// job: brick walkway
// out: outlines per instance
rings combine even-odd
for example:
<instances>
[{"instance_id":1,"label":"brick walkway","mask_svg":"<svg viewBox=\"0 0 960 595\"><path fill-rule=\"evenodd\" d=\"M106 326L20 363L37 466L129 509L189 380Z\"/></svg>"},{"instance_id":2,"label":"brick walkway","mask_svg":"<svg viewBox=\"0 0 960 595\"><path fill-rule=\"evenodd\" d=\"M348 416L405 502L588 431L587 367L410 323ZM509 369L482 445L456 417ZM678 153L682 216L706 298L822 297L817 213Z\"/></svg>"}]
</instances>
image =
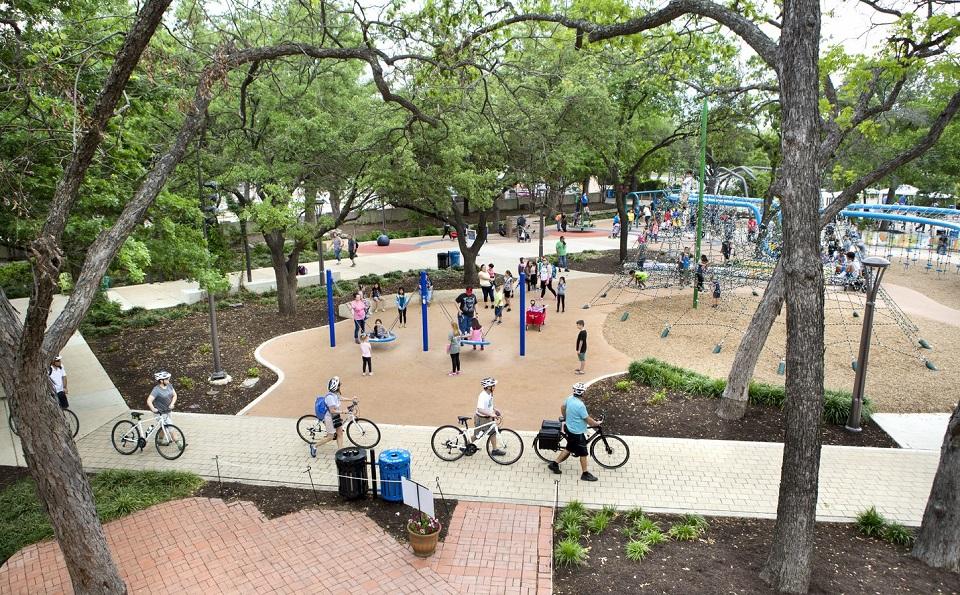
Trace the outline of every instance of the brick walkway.
<instances>
[{"instance_id":1,"label":"brick walkway","mask_svg":"<svg viewBox=\"0 0 960 595\"><path fill-rule=\"evenodd\" d=\"M273 520L266 520L251 502L227 504L218 499L190 498L159 505L106 525L106 533L113 555L131 592L170 593L438 593L488 593L547 594L551 592L550 543L550 510L536 507L466 503L457 507L445 542L435 556L425 561L414 557L407 547L382 531L372 520L360 513L314 510L305 510ZM68 593L73 590L57 543L48 541L26 547L0 567L0 593Z\"/></svg>"}]
</instances>

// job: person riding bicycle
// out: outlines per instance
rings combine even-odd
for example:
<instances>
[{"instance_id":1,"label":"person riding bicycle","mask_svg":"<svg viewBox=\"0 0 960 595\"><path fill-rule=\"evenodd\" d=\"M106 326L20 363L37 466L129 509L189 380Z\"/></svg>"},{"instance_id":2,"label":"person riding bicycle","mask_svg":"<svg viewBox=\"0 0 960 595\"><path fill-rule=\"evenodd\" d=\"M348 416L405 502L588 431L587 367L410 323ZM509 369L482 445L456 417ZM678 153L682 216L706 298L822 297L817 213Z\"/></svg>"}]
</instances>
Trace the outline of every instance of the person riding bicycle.
<instances>
[{"instance_id":1,"label":"person riding bicycle","mask_svg":"<svg viewBox=\"0 0 960 595\"><path fill-rule=\"evenodd\" d=\"M341 393L342 385L339 377L335 376L328 381L328 393L318 396L315 402L315 414L325 425L327 436L322 440L314 444L309 444L310 455L315 458L317 454L318 447L336 439L339 448L343 448L343 429L341 415Z\"/></svg>"},{"instance_id":2,"label":"person riding bicycle","mask_svg":"<svg viewBox=\"0 0 960 595\"><path fill-rule=\"evenodd\" d=\"M484 430L477 431L476 429L495 420L499 424L501 413L494 405L494 389L497 384L497 380L491 377L486 377L481 380L482 390L478 396L477 405L474 420L475 431L470 439L470 443L479 438L483 435ZM493 456L505 456L506 452L498 448L496 438L496 434L491 434L488 439L491 443L493 449L490 454Z\"/></svg>"},{"instance_id":3,"label":"person riding bicycle","mask_svg":"<svg viewBox=\"0 0 960 595\"><path fill-rule=\"evenodd\" d=\"M52 391L58 400L61 409L69 409L67 379L67 375L65 369L62 364L62 356L57 355L54 359L49 369L48 374L50 379Z\"/></svg>"},{"instance_id":4,"label":"person riding bicycle","mask_svg":"<svg viewBox=\"0 0 960 595\"><path fill-rule=\"evenodd\" d=\"M555 474L561 474L559 464L572 455L580 458L581 473L581 480L593 482L599 479L588 471L588 454L586 432L588 427L597 427L601 425L601 421L596 420L589 416L587 409L581 398L587 389L583 383L578 383L572 386L572 393L561 406L561 414L564 419L564 431L566 439L566 445L557 456L556 460L548 464L548 468Z\"/></svg>"},{"instance_id":5,"label":"person riding bicycle","mask_svg":"<svg viewBox=\"0 0 960 595\"><path fill-rule=\"evenodd\" d=\"M170 415L175 405L177 398L177 394L174 388L170 382L171 374L166 371L159 371L153 375L158 384L152 389L147 401L147 407L154 413L159 415L161 424L163 425L172 423Z\"/></svg>"}]
</instances>

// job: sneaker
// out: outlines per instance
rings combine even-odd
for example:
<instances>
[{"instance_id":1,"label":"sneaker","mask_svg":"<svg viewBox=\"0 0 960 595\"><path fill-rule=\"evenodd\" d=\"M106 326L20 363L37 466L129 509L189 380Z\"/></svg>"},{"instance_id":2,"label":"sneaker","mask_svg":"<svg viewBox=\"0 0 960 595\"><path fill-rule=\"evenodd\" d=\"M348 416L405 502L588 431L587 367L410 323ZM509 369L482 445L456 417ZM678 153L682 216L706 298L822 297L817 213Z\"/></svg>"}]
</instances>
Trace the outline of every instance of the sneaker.
<instances>
[{"instance_id":1,"label":"sneaker","mask_svg":"<svg viewBox=\"0 0 960 595\"><path fill-rule=\"evenodd\" d=\"M374 374L373 372L369 372L369 376L373 376Z\"/></svg>"},{"instance_id":2,"label":"sneaker","mask_svg":"<svg viewBox=\"0 0 960 595\"><path fill-rule=\"evenodd\" d=\"M367 376L367 373L366 372L362 372L362 376Z\"/></svg>"},{"instance_id":3,"label":"sneaker","mask_svg":"<svg viewBox=\"0 0 960 595\"><path fill-rule=\"evenodd\" d=\"M490 454L493 456L506 456L507 452L501 449L493 449Z\"/></svg>"},{"instance_id":4,"label":"sneaker","mask_svg":"<svg viewBox=\"0 0 960 595\"><path fill-rule=\"evenodd\" d=\"M309 449L311 457L316 458L317 456L317 446L313 444L309 444Z\"/></svg>"},{"instance_id":5,"label":"sneaker","mask_svg":"<svg viewBox=\"0 0 960 595\"><path fill-rule=\"evenodd\" d=\"M598 478L587 471L588 472L583 472L580 479L583 481L593 482L598 481Z\"/></svg>"},{"instance_id":6,"label":"sneaker","mask_svg":"<svg viewBox=\"0 0 960 595\"><path fill-rule=\"evenodd\" d=\"M448 376L455 376L458 374L455 372L452 372L448 373Z\"/></svg>"},{"instance_id":7,"label":"sneaker","mask_svg":"<svg viewBox=\"0 0 960 595\"><path fill-rule=\"evenodd\" d=\"M549 469L555 474L561 474L562 472L559 467L558 463L554 461L548 463L548 469Z\"/></svg>"}]
</instances>

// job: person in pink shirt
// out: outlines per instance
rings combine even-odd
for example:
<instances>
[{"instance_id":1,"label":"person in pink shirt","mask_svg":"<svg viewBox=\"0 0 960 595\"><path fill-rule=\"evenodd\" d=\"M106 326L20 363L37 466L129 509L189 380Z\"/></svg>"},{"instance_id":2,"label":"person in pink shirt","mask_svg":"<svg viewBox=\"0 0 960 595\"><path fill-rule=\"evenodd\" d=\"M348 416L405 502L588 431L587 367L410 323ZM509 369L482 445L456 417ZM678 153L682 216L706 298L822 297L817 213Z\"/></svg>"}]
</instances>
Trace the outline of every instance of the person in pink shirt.
<instances>
[{"instance_id":1,"label":"person in pink shirt","mask_svg":"<svg viewBox=\"0 0 960 595\"><path fill-rule=\"evenodd\" d=\"M366 334L361 334L359 338L360 342L359 344L362 360L362 376L373 375L372 366L372 349Z\"/></svg>"},{"instance_id":2,"label":"person in pink shirt","mask_svg":"<svg viewBox=\"0 0 960 595\"><path fill-rule=\"evenodd\" d=\"M360 335L365 333L366 305L360 292L354 293L354 300L349 305L352 313L355 326L354 334L356 343L360 343Z\"/></svg>"}]
</instances>

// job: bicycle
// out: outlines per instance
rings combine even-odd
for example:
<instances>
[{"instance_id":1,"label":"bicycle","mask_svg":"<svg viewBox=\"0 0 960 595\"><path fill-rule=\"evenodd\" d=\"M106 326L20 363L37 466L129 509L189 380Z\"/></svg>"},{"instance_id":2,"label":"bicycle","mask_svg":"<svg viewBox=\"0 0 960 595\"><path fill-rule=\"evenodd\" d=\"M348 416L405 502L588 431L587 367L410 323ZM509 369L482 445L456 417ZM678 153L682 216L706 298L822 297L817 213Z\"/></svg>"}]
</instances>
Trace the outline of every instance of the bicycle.
<instances>
[{"instance_id":1,"label":"bicycle","mask_svg":"<svg viewBox=\"0 0 960 595\"><path fill-rule=\"evenodd\" d=\"M179 458L185 450L186 442L183 432L175 425L164 422L162 414L156 414L154 418L154 424L144 431L142 418L145 413L137 412L131 412L131 417L136 423L129 420L118 421L113 427L111 433L111 440L114 447L120 454L129 455L135 452L139 448L142 452L152 434L156 434L155 443L158 452L164 459L173 460Z\"/></svg>"},{"instance_id":2,"label":"bicycle","mask_svg":"<svg viewBox=\"0 0 960 595\"><path fill-rule=\"evenodd\" d=\"M503 465L509 465L515 463L522 455L524 448L523 441L515 431L498 427L499 418L476 427L470 432L477 437L471 442L468 438L469 422L470 418L466 416L459 416L458 420L463 429L453 425L444 425L437 428L431 439L431 446L435 454L442 460L450 462L455 461L465 456L471 456L479 450L475 443L483 438L487 438L486 449L488 456L496 463ZM489 438L492 434L496 436L497 449L506 454L495 456L493 444Z\"/></svg>"},{"instance_id":3,"label":"bicycle","mask_svg":"<svg viewBox=\"0 0 960 595\"><path fill-rule=\"evenodd\" d=\"M365 418L358 417L359 408L358 400L353 399L352 404L347 407L345 430L348 440L357 447L371 449L377 445L381 438L380 430L374 422ZM316 415L308 414L299 418L296 425L299 437L309 444L314 444L327 434L324 424Z\"/></svg>"},{"instance_id":4,"label":"bicycle","mask_svg":"<svg viewBox=\"0 0 960 595\"><path fill-rule=\"evenodd\" d=\"M629 459L630 454L628 445L622 438L616 435L603 433L602 423L598 427L588 427L587 444L591 458L599 465L607 469L615 469L624 465ZM563 448L566 444L566 435L562 432L556 448L550 448L546 445L540 446L539 436L534 438L533 447L538 457L547 463L555 460L555 455L548 456L544 453L548 451L555 453ZM565 418L559 418L562 424Z\"/></svg>"},{"instance_id":5,"label":"bicycle","mask_svg":"<svg viewBox=\"0 0 960 595\"><path fill-rule=\"evenodd\" d=\"M61 408L72 437L77 437L79 430L79 422L78 418L74 412L67 408ZM8 423L11 431L15 436L20 436L11 412L8 416Z\"/></svg>"}]
</instances>

